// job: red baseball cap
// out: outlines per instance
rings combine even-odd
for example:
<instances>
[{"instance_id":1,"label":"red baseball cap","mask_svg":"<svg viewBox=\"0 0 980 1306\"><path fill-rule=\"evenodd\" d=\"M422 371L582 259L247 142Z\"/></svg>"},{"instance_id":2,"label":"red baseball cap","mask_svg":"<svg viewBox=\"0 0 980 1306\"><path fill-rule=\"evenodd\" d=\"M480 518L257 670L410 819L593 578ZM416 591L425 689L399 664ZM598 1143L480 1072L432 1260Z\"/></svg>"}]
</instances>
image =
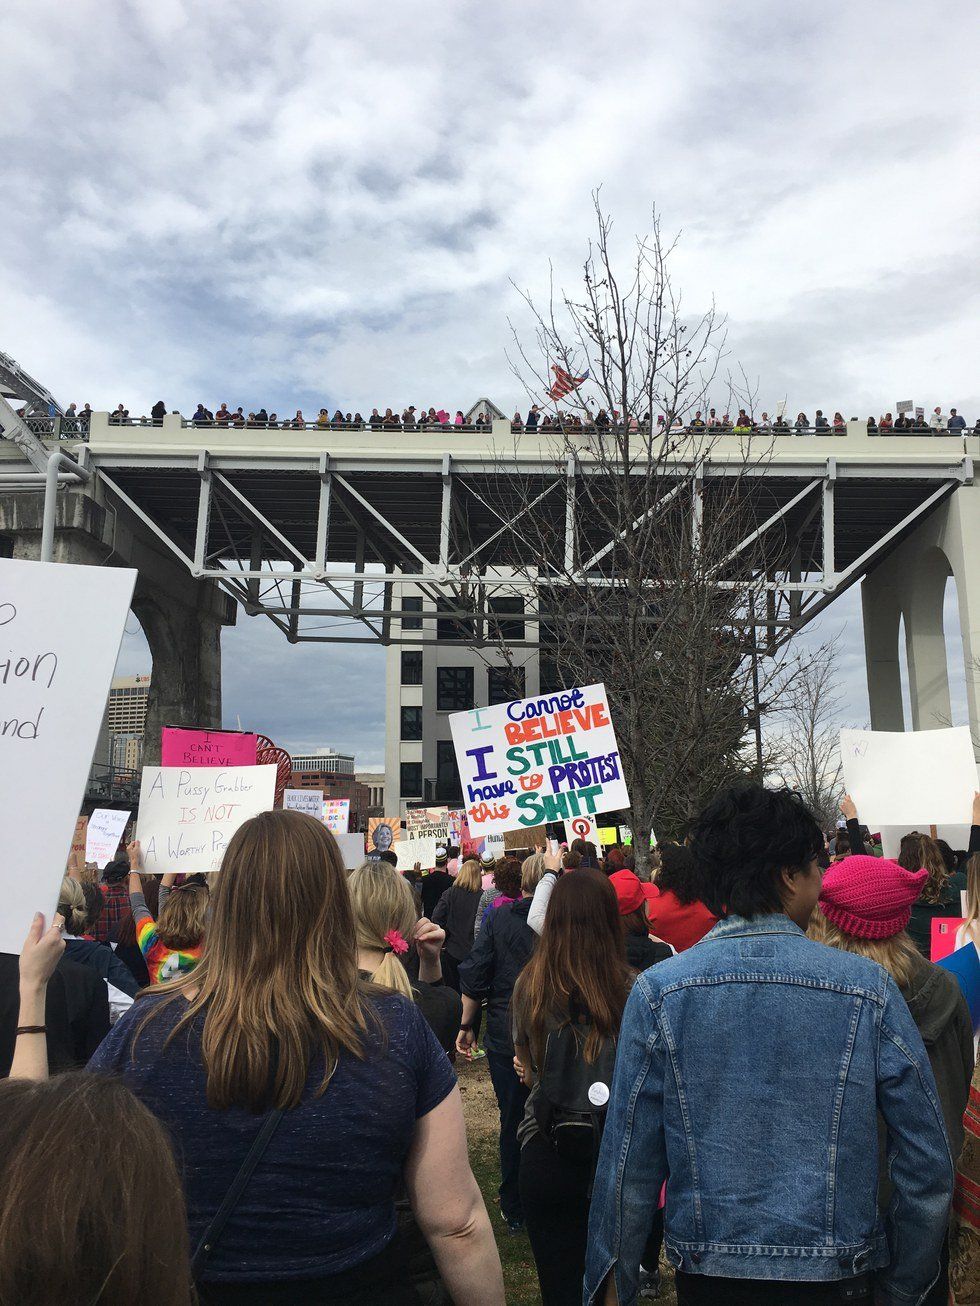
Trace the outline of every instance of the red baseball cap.
<instances>
[{"instance_id":1,"label":"red baseball cap","mask_svg":"<svg viewBox=\"0 0 980 1306\"><path fill-rule=\"evenodd\" d=\"M659 891L654 884L640 880L631 870L623 869L611 875L609 881L616 894L620 915L627 915L639 909L644 902L659 896Z\"/></svg>"}]
</instances>

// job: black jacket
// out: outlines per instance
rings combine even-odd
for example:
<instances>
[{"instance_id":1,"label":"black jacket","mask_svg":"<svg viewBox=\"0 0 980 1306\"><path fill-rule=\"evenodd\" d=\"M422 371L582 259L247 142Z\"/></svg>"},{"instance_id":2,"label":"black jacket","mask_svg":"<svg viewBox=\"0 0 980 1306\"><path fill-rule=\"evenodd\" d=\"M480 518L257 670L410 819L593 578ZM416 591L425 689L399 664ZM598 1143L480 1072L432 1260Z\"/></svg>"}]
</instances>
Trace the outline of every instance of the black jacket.
<instances>
[{"instance_id":1,"label":"black jacket","mask_svg":"<svg viewBox=\"0 0 980 1306\"><path fill-rule=\"evenodd\" d=\"M487 1000L487 1017L484 1036L485 1051L512 1056L514 1051L510 1012L511 997L518 976L532 954L537 937L527 923L531 898L523 898L514 904L502 906L489 912L469 956L460 964L459 975L462 993L470 998Z\"/></svg>"},{"instance_id":2,"label":"black jacket","mask_svg":"<svg viewBox=\"0 0 980 1306\"><path fill-rule=\"evenodd\" d=\"M665 960L673 955L670 947L662 942L656 942L644 934L630 933L626 935L626 949L628 965L635 971L640 972L661 961Z\"/></svg>"},{"instance_id":3,"label":"black jacket","mask_svg":"<svg viewBox=\"0 0 980 1306\"><path fill-rule=\"evenodd\" d=\"M118 958L109 946L95 941L81 938L71 938L66 940L66 955L71 961L91 968L103 979L108 981L132 998L136 996L139 986L128 966Z\"/></svg>"},{"instance_id":4,"label":"black jacket","mask_svg":"<svg viewBox=\"0 0 980 1306\"><path fill-rule=\"evenodd\" d=\"M935 1079L952 1156L955 1162L962 1148L964 1135L963 1120L974 1068L973 1028L968 1006L957 981L951 973L921 958L907 988L901 990L925 1046ZM879 1114L879 1209L885 1209L891 1196L892 1188L887 1172L886 1149L887 1142L884 1123Z\"/></svg>"},{"instance_id":5,"label":"black jacket","mask_svg":"<svg viewBox=\"0 0 980 1306\"><path fill-rule=\"evenodd\" d=\"M468 955L473 946L475 917L483 889L467 890L454 885L442 893L431 919L434 923L445 929L447 936L444 951L455 960L461 963Z\"/></svg>"},{"instance_id":6,"label":"black jacket","mask_svg":"<svg viewBox=\"0 0 980 1306\"><path fill-rule=\"evenodd\" d=\"M45 1018L49 1068L51 1073L83 1067L110 1029L108 994L105 982L90 968L69 960L62 956L49 982L46 995ZM0 954L0 1077L8 1076L13 1056L19 1007L18 957L10 954Z\"/></svg>"},{"instance_id":7,"label":"black jacket","mask_svg":"<svg viewBox=\"0 0 980 1306\"><path fill-rule=\"evenodd\" d=\"M453 877L444 869L436 869L421 877L421 895L423 915L430 919L441 896L453 883Z\"/></svg>"}]
</instances>

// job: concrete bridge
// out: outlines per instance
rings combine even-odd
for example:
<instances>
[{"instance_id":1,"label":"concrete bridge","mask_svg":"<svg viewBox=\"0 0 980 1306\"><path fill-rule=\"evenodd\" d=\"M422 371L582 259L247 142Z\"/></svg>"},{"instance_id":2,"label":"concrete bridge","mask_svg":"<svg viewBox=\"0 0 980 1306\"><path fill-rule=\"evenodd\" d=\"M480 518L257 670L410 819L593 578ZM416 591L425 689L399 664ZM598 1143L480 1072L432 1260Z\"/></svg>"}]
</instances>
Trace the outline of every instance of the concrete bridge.
<instances>
[{"instance_id":1,"label":"concrete bridge","mask_svg":"<svg viewBox=\"0 0 980 1306\"><path fill-rule=\"evenodd\" d=\"M68 456L55 485L55 557L69 561L136 566L140 574L134 606L155 659L148 740L161 723L220 723L220 630L241 610L273 620L290 642L359 642L422 648L438 642L434 616L421 630L416 608L402 605L405 590L428 596L442 617L475 618L474 641L490 638L480 618L496 587L512 593L522 582L494 577L520 533L522 518L539 506L565 522L565 546L587 566L615 544L574 514L577 484L601 470L585 445L576 458L558 464L547 432L512 434L506 421L481 432L198 427L170 414L159 425L111 425L107 414L93 414L86 438L36 439L32 458L8 405L0 447L0 539L14 556L40 556L43 524L45 458L53 451ZM980 496L973 474L980 439L972 434L872 437L863 422L850 422L845 435L765 436L766 453L729 434L704 453L682 439L671 458L671 475L695 479L707 495L714 479L749 475L754 517L746 542L770 532L784 541L766 573L767 610L757 618L773 643L787 639L859 580L862 585L872 725L886 730L903 728L898 640L904 618L914 728L930 728L949 718L949 690L941 608L947 578L956 578L971 727L980 740ZM534 646L537 636L530 620L522 644Z\"/></svg>"}]
</instances>

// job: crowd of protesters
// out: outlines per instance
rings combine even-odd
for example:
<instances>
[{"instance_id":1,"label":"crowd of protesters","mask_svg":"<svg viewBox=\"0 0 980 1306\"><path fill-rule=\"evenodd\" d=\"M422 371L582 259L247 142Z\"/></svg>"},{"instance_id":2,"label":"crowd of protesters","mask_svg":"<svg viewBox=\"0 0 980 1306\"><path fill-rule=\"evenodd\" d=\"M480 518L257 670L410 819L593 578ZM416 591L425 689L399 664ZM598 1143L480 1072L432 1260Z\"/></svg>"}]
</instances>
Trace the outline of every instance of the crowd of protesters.
<instances>
[{"instance_id":1,"label":"crowd of protesters","mask_svg":"<svg viewBox=\"0 0 980 1306\"><path fill-rule=\"evenodd\" d=\"M292 417L262 408L252 411L222 403L213 411L200 402L187 423L200 427L227 428L434 431L460 429L470 432L490 432L494 414L486 409L467 415L461 410L411 405L401 411L375 408L366 417L360 412L322 409L308 417L299 409ZM756 414L741 407L735 414L710 408L672 417L662 413L653 417L654 431L661 433L771 434L777 436L822 436L846 434L847 420L839 409L831 417L817 408L812 419L801 410L794 419L782 411L771 417L767 411ZM567 411L557 407L548 412L535 404L525 415L516 410L509 424L513 433L545 431L612 433L628 428L636 431L649 429L651 412L622 421L619 411L604 408ZM874 436L905 435L980 434L980 416L971 427L954 406L947 412L937 405L927 417L923 408L893 416L891 411L867 418L867 431ZM159 400L147 415L134 416L121 402L108 415L110 425L160 426L169 411L180 418L181 414ZM60 421L62 435L85 434L90 429L92 406L71 404ZM21 415L36 422L53 423L55 411L32 412L23 407Z\"/></svg>"},{"instance_id":2,"label":"crowd of protesters","mask_svg":"<svg viewBox=\"0 0 980 1306\"><path fill-rule=\"evenodd\" d=\"M138 842L100 873L71 860L51 927L36 916L20 957L0 956L0 1303L118 1304L437 1303L502 1306L505 1289L492 1223L470 1166L457 1073L488 1073L499 1108L500 1232L527 1233L544 1305L629 1303L658 1295L663 1259L672 1267L678 1302L795 1306L799 1303L972 1303L980 1300L980 1086L971 1013L955 974L929 961L933 920L965 911L958 944L980 942L980 793L966 851L910 830L895 861L884 857L846 795L839 832L822 831L798 795L743 782L722 790L693 823L685 843L662 843L641 876L631 847L529 847L497 858L475 846L439 849L433 871L399 874L392 851L349 872L327 827L298 812L268 811L239 827L215 876L144 876Z\"/></svg>"}]
</instances>

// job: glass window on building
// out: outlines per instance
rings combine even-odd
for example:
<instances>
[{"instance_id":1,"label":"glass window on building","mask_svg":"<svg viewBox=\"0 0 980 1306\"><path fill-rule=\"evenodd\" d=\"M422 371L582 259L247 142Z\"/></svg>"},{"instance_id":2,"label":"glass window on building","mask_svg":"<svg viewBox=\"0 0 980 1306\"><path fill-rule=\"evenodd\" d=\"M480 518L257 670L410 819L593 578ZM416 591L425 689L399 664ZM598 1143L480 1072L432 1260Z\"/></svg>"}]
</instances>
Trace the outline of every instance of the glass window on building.
<instances>
[{"instance_id":1,"label":"glass window on building","mask_svg":"<svg viewBox=\"0 0 980 1306\"><path fill-rule=\"evenodd\" d=\"M508 702L525 697L525 671L523 667L504 667L488 668L488 703L491 705Z\"/></svg>"},{"instance_id":2,"label":"glass window on building","mask_svg":"<svg viewBox=\"0 0 980 1306\"><path fill-rule=\"evenodd\" d=\"M463 711L474 707L474 671L472 667L438 667L437 672L437 711Z\"/></svg>"},{"instance_id":3,"label":"glass window on building","mask_svg":"<svg viewBox=\"0 0 980 1306\"><path fill-rule=\"evenodd\" d=\"M442 617L437 622L437 639L441 641L472 642L475 638L475 620L471 617ZM461 605L455 600L440 599L436 600L437 611L445 612L457 610Z\"/></svg>"},{"instance_id":4,"label":"glass window on building","mask_svg":"<svg viewBox=\"0 0 980 1306\"><path fill-rule=\"evenodd\" d=\"M401 656L401 685L422 685L422 672L423 658L422 651L402 651Z\"/></svg>"},{"instance_id":5,"label":"glass window on building","mask_svg":"<svg viewBox=\"0 0 980 1306\"><path fill-rule=\"evenodd\" d=\"M423 717L422 708L418 706L402 706L400 710L400 738L404 741L421 741L423 737Z\"/></svg>"},{"instance_id":6,"label":"glass window on building","mask_svg":"<svg viewBox=\"0 0 980 1306\"><path fill-rule=\"evenodd\" d=\"M463 802L462 788L457 769L454 746L451 740L437 741L436 765L437 769L435 799L440 803L459 804Z\"/></svg>"},{"instance_id":7,"label":"glass window on building","mask_svg":"<svg viewBox=\"0 0 980 1306\"><path fill-rule=\"evenodd\" d=\"M419 798L423 797L423 787L422 766L421 762L402 762L400 766L400 786L402 799Z\"/></svg>"},{"instance_id":8,"label":"glass window on building","mask_svg":"<svg viewBox=\"0 0 980 1306\"><path fill-rule=\"evenodd\" d=\"M409 596L402 599L402 608L405 613L416 613L421 614L423 610L423 602L421 597L415 596ZM421 615L415 616L404 615L401 622L403 630L421 630L423 625Z\"/></svg>"},{"instance_id":9,"label":"glass window on building","mask_svg":"<svg viewBox=\"0 0 980 1306\"><path fill-rule=\"evenodd\" d=\"M559 675L555 659L551 656L541 653L539 660L539 691L541 695L559 692L565 688Z\"/></svg>"},{"instance_id":10,"label":"glass window on building","mask_svg":"<svg viewBox=\"0 0 980 1306\"><path fill-rule=\"evenodd\" d=\"M524 607L524 600L518 596L494 597L489 600L488 609L492 616L488 624L490 637L505 640L523 640L525 636Z\"/></svg>"}]
</instances>

